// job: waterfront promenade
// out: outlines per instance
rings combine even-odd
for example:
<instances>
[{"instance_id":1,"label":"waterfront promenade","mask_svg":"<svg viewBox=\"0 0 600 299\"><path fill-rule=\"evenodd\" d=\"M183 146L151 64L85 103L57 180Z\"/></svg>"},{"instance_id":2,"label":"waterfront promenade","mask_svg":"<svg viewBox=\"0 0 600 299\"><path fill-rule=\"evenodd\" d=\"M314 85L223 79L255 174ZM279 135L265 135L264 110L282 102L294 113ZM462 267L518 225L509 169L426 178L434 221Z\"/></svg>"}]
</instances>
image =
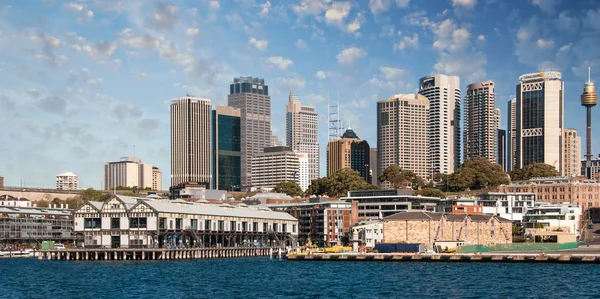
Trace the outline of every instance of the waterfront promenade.
<instances>
[{"instance_id":1,"label":"waterfront promenade","mask_svg":"<svg viewBox=\"0 0 600 299\"><path fill-rule=\"evenodd\" d=\"M184 248L178 249L156 248L96 248L92 249L88 248L74 249L52 249L39 251L38 256L38 260L61 260L65 261L76 260L170 260L193 259L233 258L240 257L252 257L269 256L278 252L279 248L274 249L269 247L235 247L233 248Z\"/></svg>"}]
</instances>

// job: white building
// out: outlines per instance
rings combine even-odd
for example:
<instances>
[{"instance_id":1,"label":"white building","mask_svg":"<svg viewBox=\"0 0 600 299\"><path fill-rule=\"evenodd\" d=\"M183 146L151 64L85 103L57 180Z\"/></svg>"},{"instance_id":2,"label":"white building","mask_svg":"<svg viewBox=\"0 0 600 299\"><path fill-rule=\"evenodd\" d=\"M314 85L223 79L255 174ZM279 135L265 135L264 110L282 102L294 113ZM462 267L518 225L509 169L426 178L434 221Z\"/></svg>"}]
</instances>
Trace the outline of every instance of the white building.
<instances>
[{"instance_id":1,"label":"white building","mask_svg":"<svg viewBox=\"0 0 600 299\"><path fill-rule=\"evenodd\" d=\"M251 162L251 189L256 190L261 189L263 192L272 190L279 182L294 182L298 183L298 177L300 168L298 155L292 151L287 147L270 147L264 149L264 152L255 155Z\"/></svg>"},{"instance_id":2,"label":"white building","mask_svg":"<svg viewBox=\"0 0 600 299\"><path fill-rule=\"evenodd\" d=\"M85 247L121 248L134 247L234 247L260 243L268 246L276 242L294 244L298 234L297 220L287 213L275 212L265 207L254 208L241 204L237 206L226 204L208 204L207 200L194 203L181 200L153 200L153 199L114 195L105 202L87 202L74 212L74 231L79 234L83 234Z\"/></svg>"},{"instance_id":3,"label":"white building","mask_svg":"<svg viewBox=\"0 0 600 299\"><path fill-rule=\"evenodd\" d=\"M534 193L514 193L492 192L481 194L481 197L476 200L476 205L481 205L483 208L483 214L494 215L516 222L522 222L524 216L530 208L534 208L536 198Z\"/></svg>"},{"instance_id":4,"label":"white building","mask_svg":"<svg viewBox=\"0 0 600 299\"><path fill-rule=\"evenodd\" d=\"M117 162L109 162L104 165L104 186L105 190L112 190L118 187L126 187L131 188L136 187L141 190L142 189L161 190L156 188L162 185L162 176L157 167L154 167L150 164L142 162L139 158L133 157L123 157Z\"/></svg>"},{"instance_id":5,"label":"white building","mask_svg":"<svg viewBox=\"0 0 600 299\"><path fill-rule=\"evenodd\" d=\"M516 115L516 168L519 169L529 164L537 162L553 165L560 175L564 175L564 139L563 135L564 123L564 84L561 80L561 72L540 72L520 76L520 82L517 86Z\"/></svg>"},{"instance_id":6,"label":"white building","mask_svg":"<svg viewBox=\"0 0 600 299\"><path fill-rule=\"evenodd\" d=\"M431 172L438 173L451 174L460 166L461 156L461 131L460 127L461 109L461 101L460 78L456 76L449 76L441 74L437 74L421 78L419 82L419 93L425 96L429 101L429 127L428 131Z\"/></svg>"},{"instance_id":7,"label":"white building","mask_svg":"<svg viewBox=\"0 0 600 299\"><path fill-rule=\"evenodd\" d=\"M364 245L368 248L374 248L375 244L383 242L383 221L361 221L356 225L352 227L352 242L357 241Z\"/></svg>"},{"instance_id":8,"label":"white building","mask_svg":"<svg viewBox=\"0 0 600 299\"><path fill-rule=\"evenodd\" d=\"M7 195L0 195L0 206L17 207L31 207L32 205L30 201L28 199L24 198L20 198L14 197Z\"/></svg>"},{"instance_id":9,"label":"white building","mask_svg":"<svg viewBox=\"0 0 600 299\"><path fill-rule=\"evenodd\" d=\"M297 96L293 95L292 91L290 91L288 103L286 107L286 145L292 149L292 151L299 153L304 153L308 155L309 171L308 176L310 180L316 179L320 177L319 170L319 153L318 130L318 116L316 112L315 107L311 106L302 105Z\"/></svg>"},{"instance_id":10,"label":"white building","mask_svg":"<svg viewBox=\"0 0 600 299\"><path fill-rule=\"evenodd\" d=\"M66 172L60 174L56 176L56 189L59 190L77 190L78 188L78 176L71 172Z\"/></svg>"},{"instance_id":11,"label":"white building","mask_svg":"<svg viewBox=\"0 0 600 299\"><path fill-rule=\"evenodd\" d=\"M527 229L536 228L536 223L541 225L544 230L555 230L559 229L564 231L567 230L571 233L575 233L578 237L580 234L580 227L582 211L581 206L569 203L553 204L543 202L539 202L535 207L529 208L524 218L525 228Z\"/></svg>"},{"instance_id":12,"label":"white building","mask_svg":"<svg viewBox=\"0 0 600 299\"><path fill-rule=\"evenodd\" d=\"M309 155L304 153L298 153L299 163L299 168L298 183L300 187L303 191L307 190L310 183L310 177L309 179L310 174L309 165L310 165L309 160Z\"/></svg>"}]
</instances>

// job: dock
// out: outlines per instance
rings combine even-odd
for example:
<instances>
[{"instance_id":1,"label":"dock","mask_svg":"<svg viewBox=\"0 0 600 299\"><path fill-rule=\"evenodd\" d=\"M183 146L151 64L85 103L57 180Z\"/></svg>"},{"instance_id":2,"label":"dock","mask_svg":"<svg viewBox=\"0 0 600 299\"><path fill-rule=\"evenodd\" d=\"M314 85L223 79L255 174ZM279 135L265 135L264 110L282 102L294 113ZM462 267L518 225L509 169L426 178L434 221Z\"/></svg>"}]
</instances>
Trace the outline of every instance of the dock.
<instances>
[{"instance_id":1,"label":"dock","mask_svg":"<svg viewBox=\"0 0 600 299\"><path fill-rule=\"evenodd\" d=\"M43 250L39 251L38 260L45 260L76 261L101 260L171 260L194 259L232 258L245 257L254 257L273 256L274 252L278 252L278 248L264 247L235 247L231 248L178 248L174 249L162 248L101 248L53 249Z\"/></svg>"},{"instance_id":2,"label":"dock","mask_svg":"<svg viewBox=\"0 0 600 299\"><path fill-rule=\"evenodd\" d=\"M487 262L518 263L567 263L600 264L600 254L575 254L553 253L546 254L542 253L493 253L471 254L418 254L384 253L365 254L357 253L308 253L306 254L291 254L284 257L290 261L362 261L385 262Z\"/></svg>"}]
</instances>

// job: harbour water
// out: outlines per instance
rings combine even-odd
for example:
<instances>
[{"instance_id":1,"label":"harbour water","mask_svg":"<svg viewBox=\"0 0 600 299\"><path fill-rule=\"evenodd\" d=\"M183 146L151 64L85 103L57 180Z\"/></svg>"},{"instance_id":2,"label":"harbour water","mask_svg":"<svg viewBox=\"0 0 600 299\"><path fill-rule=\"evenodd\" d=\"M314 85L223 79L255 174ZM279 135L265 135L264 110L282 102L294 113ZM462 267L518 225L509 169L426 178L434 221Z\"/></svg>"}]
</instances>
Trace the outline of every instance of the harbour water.
<instances>
[{"instance_id":1,"label":"harbour water","mask_svg":"<svg viewBox=\"0 0 600 299\"><path fill-rule=\"evenodd\" d=\"M258 258L155 261L39 261L35 259L0 259L0 298L600 298L600 292L595 278L600 274L600 266L584 264L438 263L415 262L411 263L376 262L296 262Z\"/></svg>"}]
</instances>

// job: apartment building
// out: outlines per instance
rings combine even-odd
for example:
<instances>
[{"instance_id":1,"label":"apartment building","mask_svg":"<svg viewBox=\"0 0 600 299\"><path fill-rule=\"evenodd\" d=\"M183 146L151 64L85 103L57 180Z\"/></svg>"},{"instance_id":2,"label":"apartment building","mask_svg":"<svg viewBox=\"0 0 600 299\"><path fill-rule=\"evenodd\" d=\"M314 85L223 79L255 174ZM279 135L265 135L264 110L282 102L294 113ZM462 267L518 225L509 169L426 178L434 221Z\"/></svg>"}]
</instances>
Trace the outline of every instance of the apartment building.
<instances>
[{"instance_id":1,"label":"apartment building","mask_svg":"<svg viewBox=\"0 0 600 299\"><path fill-rule=\"evenodd\" d=\"M581 154L582 149L581 146L581 137L577 135L577 131L574 129L565 129L563 134L564 142L564 174L568 176L574 175L576 176L581 173L581 163L582 159Z\"/></svg>"},{"instance_id":2,"label":"apartment building","mask_svg":"<svg viewBox=\"0 0 600 299\"><path fill-rule=\"evenodd\" d=\"M262 153L255 155L251 162L251 189L254 190L271 191L279 182L294 182L299 183L299 179L300 163L298 155L292 151L289 147L266 147Z\"/></svg>"},{"instance_id":3,"label":"apartment building","mask_svg":"<svg viewBox=\"0 0 600 299\"><path fill-rule=\"evenodd\" d=\"M78 188L78 176L75 174L71 172L66 172L60 174L56 176L56 189L59 190L77 190Z\"/></svg>"},{"instance_id":4,"label":"apartment building","mask_svg":"<svg viewBox=\"0 0 600 299\"><path fill-rule=\"evenodd\" d=\"M463 143L464 147L464 160L470 160L477 157L482 157L487 159L492 163L497 163L497 132L499 124L498 117L499 112L495 106L495 86L493 81L486 81L468 85L466 93L465 102L464 133Z\"/></svg>"}]
</instances>

